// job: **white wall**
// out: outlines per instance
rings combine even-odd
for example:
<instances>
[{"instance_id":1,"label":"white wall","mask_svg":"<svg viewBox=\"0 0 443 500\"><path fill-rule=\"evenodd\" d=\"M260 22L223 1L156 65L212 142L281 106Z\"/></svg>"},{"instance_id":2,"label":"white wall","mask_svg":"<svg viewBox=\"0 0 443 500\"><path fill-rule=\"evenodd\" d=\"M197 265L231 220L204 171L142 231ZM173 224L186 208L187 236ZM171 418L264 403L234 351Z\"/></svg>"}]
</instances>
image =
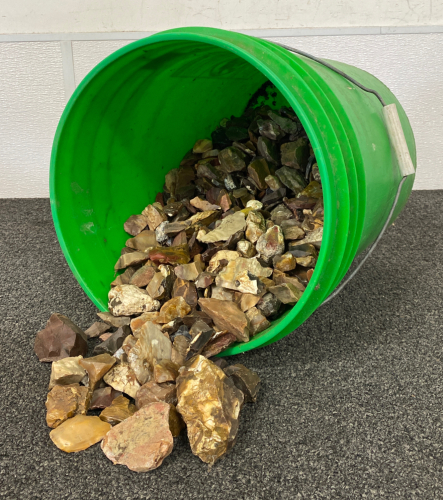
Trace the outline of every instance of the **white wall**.
<instances>
[{"instance_id":1,"label":"white wall","mask_svg":"<svg viewBox=\"0 0 443 500\"><path fill-rule=\"evenodd\" d=\"M440 152L443 147L443 0L365 0L253 0L226 0L214 3L201 0L166 0L162 5L152 0L43 0L37 4L34 0L3 1L0 17L0 197L47 197L50 151L56 127L65 103L74 88L93 67L105 57L122 46L151 32L178 26L203 25L232 29L277 40L300 48L319 56L340 60L360 67L374 74L393 90L408 114L416 137L418 153L418 167L415 189L443 189L443 157Z\"/></svg>"}]
</instances>

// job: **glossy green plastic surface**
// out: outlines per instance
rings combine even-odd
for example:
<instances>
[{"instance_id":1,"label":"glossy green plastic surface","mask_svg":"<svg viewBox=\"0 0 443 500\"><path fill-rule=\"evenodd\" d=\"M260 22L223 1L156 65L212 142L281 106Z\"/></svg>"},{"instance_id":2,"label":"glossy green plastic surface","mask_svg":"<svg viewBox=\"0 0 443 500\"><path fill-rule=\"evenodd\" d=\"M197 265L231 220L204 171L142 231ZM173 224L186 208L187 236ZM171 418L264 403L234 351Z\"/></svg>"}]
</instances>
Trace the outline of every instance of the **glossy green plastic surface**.
<instances>
[{"instance_id":1,"label":"glossy green plastic surface","mask_svg":"<svg viewBox=\"0 0 443 500\"><path fill-rule=\"evenodd\" d=\"M391 208L400 178L399 170L390 145L383 119L382 106L375 96L364 92L339 75L315 62L287 51L271 42L236 33L210 28L183 28L162 32L124 47L107 58L93 69L74 92L62 116L54 140L51 162L50 183L51 206L57 234L67 261L82 287L99 309L106 310L109 285L114 278L113 267L128 236L123 229L123 223L130 215L141 212L162 189L165 173L176 166L198 138L208 137L223 117L241 114L253 94L265 81L270 80L278 89L276 108L285 102L296 111L313 145L322 178L325 208L325 226L321 252L314 274L302 298L292 309L247 343L231 346L223 355L234 354L271 343L290 333L306 320L335 288L346 273L355 256L373 242L379 233ZM364 85L377 89L387 103L396 103L414 165L416 161L415 142L409 122L401 106L388 88L372 75L349 65L332 62ZM404 184L395 217L407 202L414 180L412 175Z\"/></svg>"}]
</instances>

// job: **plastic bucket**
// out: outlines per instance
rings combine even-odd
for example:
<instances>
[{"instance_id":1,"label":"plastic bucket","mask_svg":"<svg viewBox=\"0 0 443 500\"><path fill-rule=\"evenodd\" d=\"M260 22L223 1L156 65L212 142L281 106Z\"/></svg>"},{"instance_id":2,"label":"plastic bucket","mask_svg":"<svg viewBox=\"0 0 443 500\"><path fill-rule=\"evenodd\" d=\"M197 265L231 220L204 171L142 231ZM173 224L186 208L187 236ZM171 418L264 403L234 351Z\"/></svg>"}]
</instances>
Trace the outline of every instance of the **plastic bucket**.
<instances>
[{"instance_id":1,"label":"plastic bucket","mask_svg":"<svg viewBox=\"0 0 443 500\"><path fill-rule=\"evenodd\" d=\"M178 166L181 159L198 138L208 137L223 117L241 114L252 95L268 79L278 88L275 107L288 104L296 111L312 143L322 178L325 210L325 226L321 252L314 274L300 301L266 330L252 338L248 343L232 345L224 354L235 354L274 342L293 331L315 311L340 282L356 255L375 240L387 218L401 177L386 131L381 104L374 95L363 92L341 76L316 62L289 52L271 42L228 31L208 28L183 28L163 32L130 44L111 55L94 68L77 88L66 107L56 131L51 158L50 193L54 223L63 252L75 276L87 294L100 310L107 310L107 295L114 276L113 267L128 236L123 229L123 223L130 215L141 212L162 188L166 171ZM378 91L387 103L396 103L412 159L416 163L415 143L411 127L403 109L389 89L373 76L362 70L342 63L333 63L361 83ZM414 176L409 176L404 185L394 218L404 206L412 188Z\"/></svg>"}]
</instances>

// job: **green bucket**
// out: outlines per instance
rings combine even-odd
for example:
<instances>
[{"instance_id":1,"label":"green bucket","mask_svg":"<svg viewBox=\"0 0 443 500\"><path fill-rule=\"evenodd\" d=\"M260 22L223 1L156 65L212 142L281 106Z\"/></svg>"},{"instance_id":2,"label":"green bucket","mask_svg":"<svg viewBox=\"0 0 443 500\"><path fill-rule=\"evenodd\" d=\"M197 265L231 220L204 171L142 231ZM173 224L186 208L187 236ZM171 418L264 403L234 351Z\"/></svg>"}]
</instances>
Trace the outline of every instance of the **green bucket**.
<instances>
[{"instance_id":1,"label":"green bucket","mask_svg":"<svg viewBox=\"0 0 443 500\"><path fill-rule=\"evenodd\" d=\"M401 177L396 158L390 144L383 117L383 108L375 96L363 91L338 74L316 62L290 52L271 42L232 32L209 28L182 28L163 32L130 44L112 54L93 69L76 89L65 109L56 132L51 157L50 194L53 219L62 250L75 276L87 294L100 310L107 311L107 296L114 274L113 267L128 236L123 229L123 223L130 215L141 212L162 189L165 173L176 167L197 139L210 136L222 118L241 114L252 96L269 79L278 89L275 106L290 105L298 115L312 143L322 178L325 212L325 226L321 252L314 274L301 299L294 307L247 343L233 345L224 354L235 354L272 343L293 331L309 317L335 289L346 273L355 257L376 239L388 217ZM414 166L416 162L414 137L405 112L389 89L369 73L342 63L332 62L360 83L378 91L388 105L395 102ZM409 176L403 186L394 217L402 210L412 189L414 176Z\"/></svg>"}]
</instances>

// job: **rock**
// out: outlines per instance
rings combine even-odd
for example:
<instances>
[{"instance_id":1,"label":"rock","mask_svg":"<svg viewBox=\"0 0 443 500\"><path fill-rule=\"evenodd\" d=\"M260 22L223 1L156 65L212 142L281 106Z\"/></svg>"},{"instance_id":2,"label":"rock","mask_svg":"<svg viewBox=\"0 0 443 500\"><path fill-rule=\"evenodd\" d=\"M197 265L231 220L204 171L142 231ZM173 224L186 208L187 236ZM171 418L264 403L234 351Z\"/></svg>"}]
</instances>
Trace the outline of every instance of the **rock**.
<instances>
[{"instance_id":1,"label":"rock","mask_svg":"<svg viewBox=\"0 0 443 500\"><path fill-rule=\"evenodd\" d=\"M132 277L136 271L138 267L138 265L134 266L130 266L126 268L124 272L117 276L111 283L111 287L112 287L124 284L129 284Z\"/></svg>"},{"instance_id":2,"label":"rock","mask_svg":"<svg viewBox=\"0 0 443 500\"><path fill-rule=\"evenodd\" d=\"M250 208L253 210L260 210L263 208L263 204L260 201L256 200L251 200L247 202L246 207L246 208Z\"/></svg>"},{"instance_id":3,"label":"rock","mask_svg":"<svg viewBox=\"0 0 443 500\"><path fill-rule=\"evenodd\" d=\"M232 202L230 197L226 190L222 189L219 194L217 198L217 202L223 211L224 212L228 211L231 207L232 206Z\"/></svg>"},{"instance_id":4,"label":"rock","mask_svg":"<svg viewBox=\"0 0 443 500\"><path fill-rule=\"evenodd\" d=\"M215 149L210 149L212 150L207 151L202 154L202 158L206 158L210 157L213 158L218 157L219 150Z\"/></svg>"},{"instance_id":5,"label":"rock","mask_svg":"<svg viewBox=\"0 0 443 500\"><path fill-rule=\"evenodd\" d=\"M236 250L239 252L242 257L249 258L253 257L256 253L255 247L250 241L246 240L240 240L237 244Z\"/></svg>"},{"instance_id":6,"label":"rock","mask_svg":"<svg viewBox=\"0 0 443 500\"><path fill-rule=\"evenodd\" d=\"M189 262L190 258L188 245L180 245L182 246L168 247L158 247L152 248L147 251L150 260L157 262L161 264L185 264Z\"/></svg>"},{"instance_id":7,"label":"rock","mask_svg":"<svg viewBox=\"0 0 443 500\"><path fill-rule=\"evenodd\" d=\"M266 229L265 220L263 216L260 212L256 211L251 211L248 215L246 221L247 228L245 233L246 239L255 244L261 236L265 233Z\"/></svg>"},{"instance_id":8,"label":"rock","mask_svg":"<svg viewBox=\"0 0 443 500\"><path fill-rule=\"evenodd\" d=\"M207 139L199 139L201 140L197 140L193 147L193 153L204 153L209 151L212 150L213 145L211 140Z\"/></svg>"},{"instance_id":9,"label":"rock","mask_svg":"<svg viewBox=\"0 0 443 500\"><path fill-rule=\"evenodd\" d=\"M321 246L323 231L323 227L319 227L310 233L307 234L305 238L294 243L297 245L300 244L300 245L309 244L307 243L314 245L318 250Z\"/></svg>"},{"instance_id":10,"label":"rock","mask_svg":"<svg viewBox=\"0 0 443 500\"><path fill-rule=\"evenodd\" d=\"M284 252L285 247L283 234L280 227L278 225L274 225L265 232L258 240L256 246L256 250L259 252L260 256L267 260L270 259L276 255L281 254Z\"/></svg>"},{"instance_id":11,"label":"rock","mask_svg":"<svg viewBox=\"0 0 443 500\"><path fill-rule=\"evenodd\" d=\"M170 405L169 422L170 431L171 431L173 437L178 437L183 429L185 428L185 424L181 416L176 409L175 405Z\"/></svg>"},{"instance_id":12,"label":"rock","mask_svg":"<svg viewBox=\"0 0 443 500\"><path fill-rule=\"evenodd\" d=\"M111 429L111 425L102 421L96 416L75 415L64 422L55 429L51 431L49 435L54 444L61 450L69 453L76 452L86 449L95 444L101 441L106 434Z\"/></svg>"},{"instance_id":13,"label":"rock","mask_svg":"<svg viewBox=\"0 0 443 500\"><path fill-rule=\"evenodd\" d=\"M272 287L269 288L269 291L279 299L282 303L287 304L295 304L301 297L303 292L290 283L283 283L283 284Z\"/></svg>"},{"instance_id":14,"label":"rock","mask_svg":"<svg viewBox=\"0 0 443 500\"><path fill-rule=\"evenodd\" d=\"M184 280L191 281L195 281L202 272L203 272L204 268L200 262L195 262L195 261L188 264L179 265L175 267L174 271L176 276Z\"/></svg>"},{"instance_id":15,"label":"rock","mask_svg":"<svg viewBox=\"0 0 443 500\"><path fill-rule=\"evenodd\" d=\"M262 314L266 317L274 316L278 311L281 305L281 301L272 293L266 293L260 300L257 304L257 307Z\"/></svg>"},{"instance_id":16,"label":"rock","mask_svg":"<svg viewBox=\"0 0 443 500\"><path fill-rule=\"evenodd\" d=\"M167 220L167 215L163 212L162 207L157 204L153 204L148 206L143 210L142 214L147 218L148 222L149 230L153 231L163 222Z\"/></svg>"},{"instance_id":17,"label":"rock","mask_svg":"<svg viewBox=\"0 0 443 500\"><path fill-rule=\"evenodd\" d=\"M309 269L307 272L307 278L308 282L310 281L314 272L314 269Z\"/></svg>"},{"instance_id":18,"label":"rock","mask_svg":"<svg viewBox=\"0 0 443 500\"><path fill-rule=\"evenodd\" d=\"M203 236L200 240L201 242L206 243L222 241L226 241L234 234L245 229L246 225L245 217L244 213L240 212L235 212L235 213L224 218L218 227L212 231Z\"/></svg>"},{"instance_id":19,"label":"rock","mask_svg":"<svg viewBox=\"0 0 443 500\"><path fill-rule=\"evenodd\" d=\"M111 405L105 408L101 413L99 417L101 420L110 424L113 426L122 422L133 415L136 410L135 406L125 397L121 395L112 401Z\"/></svg>"},{"instance_id":20,"label":"rock","mask_svg":"<svg viewBox=\"0 0 443 500\"><path fill-rule=\"evenodd\" d=\"M289 283L291 284L300 290L302 291L306 290L304 285L297 276L289 276L282 272L276 269L274 269L273 275L273 279L275 283L275 285L279 285L285 283Z\"/></svg>"},{"instance_id":21,"label":"rock","mask_svg":"<svg viewBox=\"0 0 443 500\"><path fill-rule=\"evenodd\" d=\"M271 215L271 219L275 224L280 226L281 225L283 221L294 218L292 211L287 208L284 204L280 204L272 210Z\"/></svg>"},{"instance_id":22,"label":"rock","mask_svg":"<svg viewBox=\"0 0 443 500\"><path fill-rule=\"evenodd\" d=\"M240 309L244 312L245 312L256 305L259 301L261 298L261 296L247 293L245 293L241 295L240 304Z\"/></svg>"},{"instance_id":23,"label":"rock","mask_svg":"<svg viewBox=\"0 0 443 500\"><path fill-rule=\"evenodd\" d=\"M164 303L160 310L160 314L156 320L157 323L168 323L173 320L177 318L181 318L187 315L191 311L191 307L188 305L183 297L179 296L172 299Z\"/></svg>"},{"instance_id":24,"label":"rock","mask_svg":"<svg viewBox=\"0 0 443 500\"><path fill-rule=\"evenodd\" d=\"M105 383L109 385L116 390L124 393L128 395L133 398L135 398L140 386L134 373L130 368L128 363L121 362L113 367L104 375L104 379Z\"/></svg>"},{"instance_id":25,"label":"rock","mask_svg":"<svg viewBox=\"0 0 443 500\"><path fill-rule=\"evenodd\" d=\"M128 335L123 342L122 346L121 347L127 356L128 353L129 355L129 352L135 345L137 341L137 338L132 335Z\"/></svg>"},{"instance_id":26,"label":"rock","mask_svg":"<svg viewBox=\"0 0 443 500\"><path fill-rule=\"evenodd\" d=\"M80 359L79 364L87 371L89 379L89 391L92 393L99 382L103 377L113 366L116 362L115 358L109 354L105 353L92 357L84 359Z\"/></svg>"},{"instance_id":27,"label":"rock","mask_svg":"<svg viewBox=\"0 0 443 500\"><path fill-rule=\"evenodd\" d=\"M215 255L211 257L208 266L206 270L209 273L216 273L229 262L234 260L240 257L240 253L236 251L228 250L219 250Z\"/></svg>"},{"instance_id":28,"label":"rock","mask_svg":"<svg viewBox=\"0 0 443 500\"><path fill-rule=\"evenodd\" d=\"M308 142L306 138L300 138L295 141L287 143L281 145L281 160L282 164L296 169L303 170L305 169L309 158L309 151Z\"/></svg>"},{"instance_id":29,"label":"rock","mask_svg":"<svg viewBox=\"0 0 443 500\"><path fill-rule=\"evenodd\" d=\"M70 320L67 317L57 313L53 313L49 319L45 328L37 333L33 349L41 362L51 362L60 360L64 358L78 356L80 355L85 356L87 352L87 338L84 332Z\"/></svg>"},{"instance_id":30,"label":"rock","mask_svg":"<svg viewBox=\"0 0 443 500\"><path fill-rule=\"evenodd\" d=\"M108 297L109 298L108 307L111 313L116 316L125 316L158 310L160 308L160 304L157 300L153 300L147 292L133 285L120 285L110 290Z\"/></svg>"},{"instance_id":31,"label":"rock","mask_svg":"<svg viewBox=\"0 0 443 500\"><path fill-rule=\"evenodd\" d=\"M156 240L158 244L168 244L169 236L166 232L167 227L171 224L167 221L163 221L155 230L155 234ZM148 252L149 254L149 249Z\"/></svg>"},{"instance_id":32,"label":"rock","mask_svg":"<svg viewBox=\"0 0 443 500\"><path fill-rule=\"evenodd\" d=\"M299 130L298 123L288 118L283 117L272 111L268 111L268 115L280 128L280 129L289 134L296 134Z\"/></svg>"},{"instance_id":33,"label":"rock","mask_svg":"<svg viewBox=\"0 0 443 500\"><path fill-rule=\"evenodd\" d=\"M182 367L184 363L189 346L190 341L192 338L189 334L189 338L183 335L178 335L174 338L173 345L173 353L171 353L171 360ZM180 356L180 362L176 359L174 360L172 355L174 352Z\"/></svg>"},{"instance_id":34,"label":"rock","mask_svg":"<svg viewBox=\"0 0 443 500\"><path fill-rule=\"evenodd\" d=\"M232 301L234 293L230 291L225 289L222 287L213 285L211 288L211 298L217 299L220 300L228 300Z\"/></svg>"},{"instance_id":35,"label":"rock","mask_svg":"<svg viewBox=\"0 0 443 500\"><path fill-rule=\"evenodd\" d=\"M236 342L237 338L232 333L221 331L223 332L216 332L210 340L205 346L200 355L210 358L222 352L235 342Z\"/></svg>"},{"instance_id":36,"label":"rock","mask_svg":"<svg viewBox=\"0 0 443 500\"><path fill-rule=\"evenodd\" d=\"M289 252L282 255L278 255L274 256L273 260L273 264L274 268L280 271L285 272L291 271L295 269L297 263L295 257Z\"/></svg>"},{"instance_id":37,"label":"rock","mask_svg":"<svg viewBox=\"0 0 443 500\"><path fill-rule=\"evenodd\" d=\"M265 178L265 182L269 188L273 191L277 191L279 189L283 187L283 186L277 177L273 175L269 175Z\"/></svg>"},{"instance_id":38,"label":"rock","mask_svg":"<svg viewBox=\"0 0 443 500\"><path fill-rule=\"evenodd\" d=\"M319 199L323 197L323 193L322 188L320 183L314 180L309 183L299 195L299 197L303 197L310 198Z\"/></svg>"},{"instance_id":39,"label":"rock","mask_svg":"<svg viewBox=\"0 0 443 500\"><path fill-rule=\"evenodd\" d=\"M141 231L143 231L148 224L148 218L143 215L131 215L124 224L124 230L128 233L134 236L138 235Z\"/></svg>"},{"instance_id":40,"label":"rock","mask_svg":"<svg viewBox=\"0 0 443 500\"><path fill-rule=\"evenodd\" d=\"M214 276L213 276L208 272L202 272L198 278L195 283L196 288L203 289L205 289L209 287L214 281Z\"/></svg>"},{"instance_id":41,"label":"rock","mask_svg":"<svg viewBox=\"0 0 443 500\"><path fill-rule=\"evenodd\" d=\"M195 197L194 199L190 200L191 205L198 209L202 211L213 210L221 210L221 207L218 205L212 204L206 200L201 199L203 198Z\"/></svg>"},{"instance_id":42,"label":"rock","mask_svg":"<svg viewBox=\"0 0 443 500\"><path fill-rule=\"evenodd\" d=\"M148 321L155 322L160 312L156 311L155 312L151 312L143 313L142 315L135 318L130 321L130 327L132 331L134 336L137 337L140 329L143 325L145 323Z\"/></svg>"},{"instance_id":43,"label":"rock","mask_svg":"<svg viewBox=\"0 0 443 500\"><path fill-rule=\"evenodd\" d=\"M120 396L122 392L117 391L110 387L105 387L94 390L89 408L91 410L98 409L102 409L108 407L116 397Z\"/></svg>"},{"instance_id":44,"label":"rock","mask_svg":"<svg viewBox=\"0 0 443 500\"><path fill-rule=\"evenodd\" d=\"M274 205L284 199L286 195L287 190L284 186L270 193L265 195L261 200L261 201L265 207L268 207Z\"/></svg>"},{"instance_id":45,"label":"rock","mask_svg":"<svg viewBox=\"0 0 443 500\"><path fill-rule=\"evenodd\" d=\"M176 235L173 240L171 246L173 247L185 245L187 244L187 236L185 231L182 231Z\"/></svg>"},{"instance_id":46,"label":"rock","mask_svg":"<svg viewBox=\"0 0 443 500\"><path fill-rule=\"evenodd\" d=\"M64 385L58 385L54 386L47 396L46 405L47 412L46 417L47 425L51 428L55 428L68 419L77 414L86 414L86 400L88 392L87 388L75 383L76 384Z\"/></svg>"},{"instance_id":47,"label":"rock","mask_svg":"<svg viewBox=\"0 0 443 500\"><path fill-rule=\"evenodd\" d=\"M126 253L123 255L121 255L114 267L115 271L139 264L144 262L148 260L149 256L147 252L133 251L135 252Z\"/></svg>"},{"instance_id":48,"label":"rock","mask_svg":"<svg viewBox=\"0 0 443 500\"><path fill-rule=\"evenodd\" d=\"M177 409L182 416L187 426L188 437L191 445L192 452L205 462L212 465L228 451L234 445L238 427L239 412L244 398L242 393L224 373L221 369L205 357L198 355L191 359L186 365L177 380L177 392L178 402Z\"/></svg>"},{"instance_id":49,"label":"rock","mask_svg":"<svg viewBox=\"0 0 443 500\"><path fill-rule=\"evenodd\" d=\"M96 315L106 323L114 327L118 328L130 324L131 318L129 317L117 317L108 312L100 312Z\"/></svg>"},{"instance_id":50,"label":"rock","mask_svg":"<svg viewBox=\"0 0 443 500\"><path fill-rule=\"evenodd\" d=\"M296 170L290 167L284 166L276 171L275 173L284 186L290 189L296 194L300 193L306 185L306 183L302 175Z\"/></svg>"},{"instance_id":51,"label":"rock","mask_svg":"<svg viewBox=\"0 0 443 500\"><path fill-rule=\"evenodd\" d=\"M228 364L224 358L217 358L213 360L211 360L215 365L222 369L222 370L228 366Z\"/></svg>"},{"instance_id":52,"label":"rock","mask_svg":"<svg viewBox=\"0 0 443 500\"><path fill-rule=\"evenodd\" d=\"M245 169L246 165L245 161L246 155L239 149L231 146L224 149L220 151L218 157L220 164L222 170L227 174Z\"/></svg>"},{"instance_id":53,"label":"rock","mask_svg":"<svg viewBox=\"0 0 443 500\"><path fill-rule=\"evenodd\" d=\"M173 451L173 437L170 430L169 421L170 405L159 402L145 407L110 430L103 440L101 447L106 456L115 464L125 465L131 470L138 472L146 472L160 466L165 458Z\"/></svg>"},{"instance_id":54,"label":"rock","mask_svg":"<svg viewBox=\"0 0 443 500\"><path fill-rule=\"evenodd\" d=\"M318 182L321 183L319 168L317 163L314 163L312 167L311 174L312 178Z\"/></svg>"},{"instance_id":55,"label":"rock","mask_svg":"<svg viewBox=\"0 0 443 500\"><path fill-rule=\"evenodd\" d=\"M139 287L146 287L150 283L154 276L156 272L156 266L148 265L152 262L148 262L147 264L143 266L134 273L129 282L129 284Z\"/></svg>"},{"instance_id":56,"label":"rock","mask_svg":"<svg viewBox=\"0 0 443 500\"><path fill-rule=\"evenodd\" d=\"M174 283L172 291L172 298L178 297L182 297L185 301L191 308L197 306L198 296L196 286L194 283L177 278Z\"/></svg>"},{"instance_id":57,"label":"rock","mask_svg":"<svg viewBox=\"0 0 443 500\"><path fill-rule=\"evenodd\" d=\"M208 226L220 218L221 213L217 210L206 210L208 211L198 212L187 220L193 227L202 226Z\"/></svg>"},{"instance_id":58,"label":"rock","mask_svg":"<svg viewBox=\"0 0 443 500\"><path fill-rule=\"evenodd\" d=\"M110 329L110 325L100 322L95 322L84 332L88 338L93 338L98 337L109 330Z\"/></svg>"},{"instance_id":59,"label":"rock","mask_svg":"<svg viewBox=\"0 0 443 500\"><path fill-rule=\"evenodd\" d=\"M250 307L246 312L246 316L248 319L250 327L250 333L252 336L263 331L270 326L270 322L266 318L256 307Z\"/></svg>"},{"instance_id":60,"label":"rock","mask_svg":"<svg viewBox=\"0 0 443 500\"><path fill-rule=\"evenodd\" d=\"M131 369L135 375L139 383L143 384L151 379L153 375L154 363L164 359L170 360L172 345L170 341L162 332L158 326L150 322L146 322L141 328L136 345L131 349L128 355L128 362ZM117 387L113 387L119 390Z\"/></svg>"},{"instance_id":61,"label":"rock","mask_svg":"<svg viewBox=\"0 0 443 500\"><path fill-rule=\"evenodd\" d=\"M80 355L76 357L69 357L53 362L51 368L51 373L49 385L49 389L51 389L56 385L66 385L79 383L85 375L85 371L79 363L79 362L84 357Z\"/></svg>"},{"instance_id":62,"label":"rock","mask_svg":"<svg viewBox=\"0 0 443 500\"><path fill-rule=\"evenodd\" d=\"M189 345L189 348L185 359L186 361L196 355L201 353L214 335L214 330L210 328L206 328L206 324L205 327L195 335L193 335L193 338Z\"/></svg>"},{"instance_id":63,"label":"rock","mask_svg":"<svg viewBox=\"0 0 443 500\"><path fill-rule=\"evenodd\" d=\"M298 197L289 199L284 196L283 201L288 208L295 214L297 210L310 209L314 207L318 200L311 198L302 197L301 198L299 194Z\"/></svg>"},{"instance_id":64,"label":"rock","mask_svg":"<svg viewBox=\"0 0 443 500\"><path fill-rule=\"evenodd\" d=\"M123 342L127 336L131 334L131 331L129 326L126 325L121 327L115 332L106 340L100 344L96 345L93 352L95 356L96 355L106 354L112 355L122 346Z\"/></svg>"},{"instance_id":65,"label":"rock","mask_svg":"<svg viewBox=\"0 0 443 500\"><path fill-rule=\"evenodd\" d=\"M141 387L135 397L136 404L136 408L140 409L153 403L160 402L176 405L177 403L176 385L172 383L166 383L158 384L153 381L149 381Z\"/></svg>"},{"instance_id":66,"label":"rock","mask_svg":"<svg viewBox=\"0 0 443 500\"><path fill-rule=\"evenodd\" d=\"M259 263L256 258L247 259L240 257L234 261L230 261L226 267L222 269L216 279L217 286L230 289L244 293L248 293L255 294L259 293L260 282L256 279L259 277L269 277L272 273L272 269L263 267Z\"/></svg>"},{"instance_id":67,"label":"rock","mask_svg":"<svg viewBox=\"0 0 443 500\"><path fill-rule=\"evenodd\" d=\"M257 123L259 130L260 135L264 136L273 141L277 141L281 139L284 135L284 134L280 127L272 120L268 120L258 119Z\"/></svg>"},{"instance_id":68,"label":"rock","mask_svg":"<svg viewBox=\"0 0 443 500\"><path fill-rule=\"evenodd\" d=\"M154 381L159 384L166 382L174 382L178 376L178 372L179 366L174 363L170 360L163 359L154 365L153 375L154 377Z\"/></svg>"},{"instance_id":69,"label":"rock","mask_svg":"<svg viewBox=\"0 0 443 500\"><path fill-rule=\"evenodd\" d=\"M259 154L267 160L267 162L273 165L279 165L280 161L280 155L276 146L269 138L262 136L258 138L257 145L257 149Z\"/></svg>"},{"instance_id":70,"label":"rock","mask_svg":"<svg viewBox=\"0 0 443 500\"><path fill-rule=\"evenodd\" d=\"M296 240L304 238L305 234L304 230L300 226L298 222L294 219L290 219L288 220L282 221L281 226L285 240Z\"/></svg>"},{"instance_id":71,"label":"rock","mask_svg":"<svg viewBox=\"0 0 443 500\"><path fill-rule=\"evenodd\" d=\"M160 266L159 272L155 274L151 281L147 287L147 293L155 300L160 300L167 299L171 294L175 279L175 275L173 273L171 268L167 266Z\"/></svg>"},{"instance_id":72,"label":"rock","mask_svg":"<svg viewBox=\"0 0 443 500\"><path fill-rule=\"evenodd\" d=\"M241 364L235 364L228 367L224 369L225 374L232 379L236 387L242 391L245 398L245 402L256 402L257 398L258 388L259 390L260 379L257 373L247 368Z\"/></svg>"},{"instance_id":73,"label":"rock","mask_svg":"<svg viewBox=\"0 0 443 500\"><path fill-rule=\"evenodd\" d=\"M270 174L268 165L265 159L260 157L256 157L248 166L248 174L258 189L266 189L267 185L265 180Z\"/></svg>"},{"instance_id":74,"label":"rock","mask_svg":"<svg viewBox=\"0 0 443 500\"><path fill-rule=\"evenodd\" d=\"M157 244L155 236L155 232L150 230L143 230L133 238L128 239L125 244L127 248L128 247L134 249L138 251L146 251L148 248L157 246Z\"/></svg>"},{"instance_id":75,"label":"rock","mask_svg":"<svg viewBox=\"0 0 443 500\"><path fill-rule=\"evenodd\" d=\"M211 317L216 327L220 330L225 330L235 335L238 341L245 342L249 341L249 336L248 321L245 315L235 303L228 301L222 301L214 299L202 298L198 302L202 310Z\"/></svg>"}]
</instances>

